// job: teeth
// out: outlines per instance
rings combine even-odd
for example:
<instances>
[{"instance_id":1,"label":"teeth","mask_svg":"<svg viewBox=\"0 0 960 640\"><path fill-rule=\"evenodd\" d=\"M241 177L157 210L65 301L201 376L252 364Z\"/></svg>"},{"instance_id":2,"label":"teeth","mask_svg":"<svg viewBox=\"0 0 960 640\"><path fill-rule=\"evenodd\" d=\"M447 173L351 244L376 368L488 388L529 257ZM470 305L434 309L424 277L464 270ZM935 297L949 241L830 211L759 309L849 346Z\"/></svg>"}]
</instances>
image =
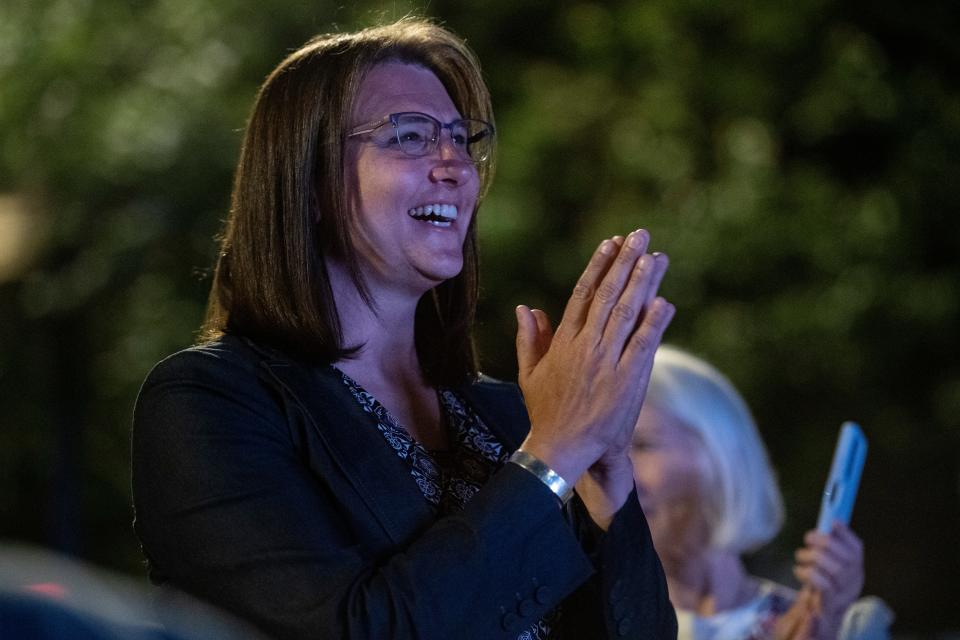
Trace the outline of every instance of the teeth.
<instances>
[{"instance_id":1,"label":"teeth","mask_svg":"<svg viewBox=\"0 0 960 640\"><path fill-rule=\"evenodd\" d=\"M457 207L454 205L440 203L426 205L409 209L408 213L411 217L425 221L436 226L446 227L450 226L451 222L457 219L458 213Z\"/></svg>"}]
</instances>

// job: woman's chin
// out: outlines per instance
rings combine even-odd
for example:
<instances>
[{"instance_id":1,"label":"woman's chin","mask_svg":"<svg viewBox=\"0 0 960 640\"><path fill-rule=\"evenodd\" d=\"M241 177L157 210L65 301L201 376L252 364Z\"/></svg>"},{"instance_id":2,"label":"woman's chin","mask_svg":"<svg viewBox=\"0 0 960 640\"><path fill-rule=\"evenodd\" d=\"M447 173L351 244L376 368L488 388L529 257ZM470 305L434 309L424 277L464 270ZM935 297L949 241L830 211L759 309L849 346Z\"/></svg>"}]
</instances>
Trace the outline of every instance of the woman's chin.
<instances>
[{"instance_id":1,"label":"woman's chin","mask_svg":"<svg viewBox=\"0 0 960 640\"><path fill-rule=\"evenodd\" d=\"M462 258L458 260L448 260L436 261L417 269L418 273L433 286L456 277L462 271L463 265Z\"/></svg>"}]
</instances>

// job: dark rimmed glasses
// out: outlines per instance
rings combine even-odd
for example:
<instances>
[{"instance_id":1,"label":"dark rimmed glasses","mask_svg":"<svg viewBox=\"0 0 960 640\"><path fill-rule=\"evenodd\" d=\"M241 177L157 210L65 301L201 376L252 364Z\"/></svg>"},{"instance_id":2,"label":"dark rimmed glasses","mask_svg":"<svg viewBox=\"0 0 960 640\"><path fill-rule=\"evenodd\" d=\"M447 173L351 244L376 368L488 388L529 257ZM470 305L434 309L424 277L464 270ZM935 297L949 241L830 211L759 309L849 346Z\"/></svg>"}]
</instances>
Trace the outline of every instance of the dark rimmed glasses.
<instances>
[{"instance_id":1,"label":"dark rimmed glasses","mask_svg":"<svg viewBox=\"0 0 960 640\"><path fill-rule=\"evenodd\" d=\"M400 112L391 114L379 121L361 126L348 134L347 138L362 135L369 135L374 143L384 148L395 146L406 155L420 157L434 153L439 146L441 134L444 129L449 131L452 144L460 156L475 163L484 162L489 158L493 147L494 129L493 124L477 119L458 119L448 123L442 123L428 114L417 112Z\"/></svg>"}]
</instances>

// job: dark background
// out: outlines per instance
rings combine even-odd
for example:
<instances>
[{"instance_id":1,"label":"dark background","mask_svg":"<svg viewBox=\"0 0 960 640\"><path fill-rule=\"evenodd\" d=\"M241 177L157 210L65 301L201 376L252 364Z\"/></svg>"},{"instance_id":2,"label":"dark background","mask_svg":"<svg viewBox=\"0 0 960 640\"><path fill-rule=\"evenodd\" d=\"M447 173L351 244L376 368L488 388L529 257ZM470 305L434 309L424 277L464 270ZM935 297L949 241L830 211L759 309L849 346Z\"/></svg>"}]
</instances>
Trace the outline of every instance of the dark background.
<instances>
[{"instance_id":1,"label":"dark background","mask_svg":"<svg viewBox=\"0 0 960 640\"><path fill-rule=\"evenodd\" d=\"M513 306L521 302L547 309L555 319L589 253L603 237L644 226L673 261L663 289L679 309L668 339L713 361L734 380L753 408L780 476L789 514L784 532L751 563L763 575L783 576L804 531L813 525L838 426L845 419L859 420L870 438L870 452L853 523L866 544L867 592L882 596L897 611L896 634L928 637L959 629L960 525L960 365L958 339L960 296L960 4L801 0L788 3L656 0L595 3L528 0L410 3L201 0L13 0L0 8L0 539L40 544L124 573L143 573L131 524L128 442L131 410L138 386L155 360L192 342L201 317L219 224L225 213L242 129L257 86L282 57L315 33L361 26L414 11L443 20L477 50L494 96L500 140L499 176L480 215L483 292L478 337L487 374L515 378Z\"/></svg>"}]
</instances>

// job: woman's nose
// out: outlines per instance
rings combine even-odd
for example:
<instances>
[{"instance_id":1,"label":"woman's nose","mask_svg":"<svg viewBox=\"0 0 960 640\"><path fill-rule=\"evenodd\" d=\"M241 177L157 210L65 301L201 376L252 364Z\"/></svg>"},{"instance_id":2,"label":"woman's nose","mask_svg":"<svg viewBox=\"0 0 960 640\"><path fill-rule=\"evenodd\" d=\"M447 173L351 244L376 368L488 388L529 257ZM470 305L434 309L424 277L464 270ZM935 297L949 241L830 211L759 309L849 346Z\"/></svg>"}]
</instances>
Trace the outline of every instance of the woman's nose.
<instances>
[{"instance_id":1,"label":"woman's nose","mask_svg":"<svg viewBox=\"0 0 960 640\"><path fill-rule=\"evenodd\" d=\"M438 159L431 167L430 176L434 182L445 182L454 185L464 184L477 175L476 168L472 160L465 156L447 136L441 136L438 146Z\"/></svg>"}]
</instances>

